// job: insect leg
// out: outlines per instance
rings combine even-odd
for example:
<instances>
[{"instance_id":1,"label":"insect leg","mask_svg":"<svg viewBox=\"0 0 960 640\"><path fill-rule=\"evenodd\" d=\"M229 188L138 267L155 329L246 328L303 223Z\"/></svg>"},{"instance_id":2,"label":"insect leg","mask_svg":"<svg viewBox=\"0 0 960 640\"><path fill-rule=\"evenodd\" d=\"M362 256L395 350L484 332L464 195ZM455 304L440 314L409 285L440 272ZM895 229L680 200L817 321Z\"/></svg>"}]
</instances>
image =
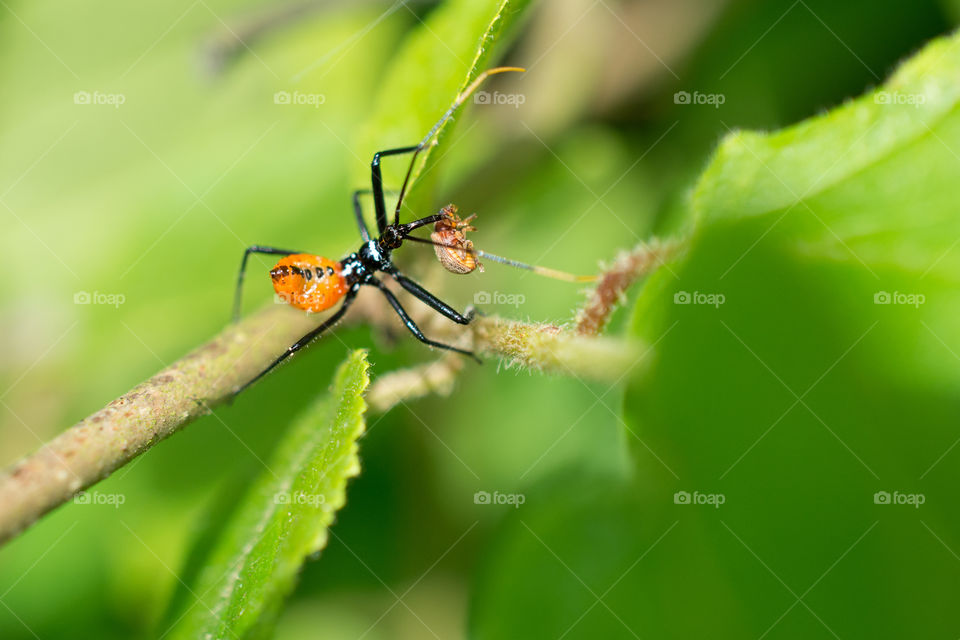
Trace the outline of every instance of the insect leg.
<instances>
[{"instance_id":1,"label":"insect leg","mask_svg":"<svg viewBox=\"0 0 960 640\"><path fill-rule=\"evenodd\" d=\"M426 344L438 348L453 351L472 358L479 363L483 362L472 351L466 350L450 345L428 339L404 309L394 294L381 282L373 279L372 283L379 288L395 311L400 317L408 329L417 339Z\"/></svg>"},{"instance_id":2,"label":"insect leg","mask_svg":"<svg viewBox=\"0 0 960 640\"><path fill-rule=\"evenodd\" d=\"M380 165L382 157L405 154L417 151L419 149L419 145L386 150L375 153L371 164L371 171L372 189L374 200L378 233L382 234L387 225L386 212L384 197L383 183Z\"/></svg>"},{"instance_id":3,"label":"insect leg","mask_svg":"<svg viewBox=\"0 0 960 640\"><path fill-rule=\"evenodd\" d=\"M387 272L405 289L413 295L438 312L456 323L467 325L471 321L474 316L475 310L469 309L465 314L461 314L438 298L414 281L398 271L395 270Z\"/></svg>"},{"instance_id":4,"label":"insect leg","mask_svg":"<svg viewBox=\"0 0 960 640\"><path fill-rule=\"evenodd\" d=\"M242 285L244 280L246 267L250 254L254 253L284 256L302 252L288 250L265 246L254 245L245 249L238 274L235 295L233 310L233 321L236 322L240 318L241 305Z\"/></svg>"},{"instance_id":5,"label":"insect leg","mask_svg":"<svg viewBox=\"0 0 960 640\"><path fill-rule=\"evenodd\" d=\"M369 230L363 217L362 208L360 201L360 196L369 195L373 193L371 188L355 190L352 195L352 200L357 223L360 230L363 241L366 242L370 240ZM396 194L397 192L393 190L384 190L384 194Z\"/></svg>"},{"instance_id":6,"label":"insect leg","mask_svg":"<svg viewBox=\"0 0 960 640\"><path fill-rule=\"evenodd\" d=\"M434 214L399 226L399 229L402 237L407 238L412 231L424 226L440 221L445 217L442 213ZM413 238L415 240L419 239Z\"/></svg>"},{"instance_id":7,"label":"insect leg","mask_svg":"<svg viewBox=\"0 0 960 640\"><path fill-rule=\"evenodd\" d=\"M325 331L337 323L343 316L354 299L357 291L352 288L346 295L343 302L338 310L320 325L308 333L291 346L266 368L255 377L237 389L234 393L235 396L241 392L268 373L289 357L307 345Z\"/></svg>"},{"instance_id":8,"label":"insect leg","mask_svg":"<svg viewBox=\"0 0 960 640\"><path fill-rule=\"evenodd\" d=\"M370 237L369 231L363 217L362 207L359 199L361 195L369 192L369 190L354 190L352 197L353 206L356 220L363 242L369 242L371 238Z\"/></svg>"},{"instance_id":9,"label":"insect leg","mask_svg":"<svg viewBox=\"0 0 960 640\"><path fill-rule=\"evenodd\" d=\"M410 180L414 164L418 154L430 144L434 136L447 121L452 117L454 113L480 85L488 76L505 72L517 71L521 72L526 70L518 67L497 67L481 72L466 89L459 94L445 113L434 125L417 146L408 149L414 153L410 163L401 187L395 210L394 224L399 224L401 205Z\"/></svg>"}]
</instances>

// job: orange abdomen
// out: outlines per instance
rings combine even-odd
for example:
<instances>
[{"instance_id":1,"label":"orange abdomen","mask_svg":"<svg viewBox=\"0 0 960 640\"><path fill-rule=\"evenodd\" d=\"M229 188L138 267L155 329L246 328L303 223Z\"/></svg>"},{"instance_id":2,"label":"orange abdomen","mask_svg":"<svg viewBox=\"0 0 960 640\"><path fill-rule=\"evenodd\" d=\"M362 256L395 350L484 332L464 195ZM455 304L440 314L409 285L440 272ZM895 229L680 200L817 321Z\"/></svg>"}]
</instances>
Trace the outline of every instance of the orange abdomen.
<instances>
[{"instance_id":1,"label":"orange abdomen","mask_svg":"<svg viewBox=\"0 0 960 640\"><path fill-rule=\"evenodd\" d=\"M278 296L292 306L310 312L320 312L330 308L343 298L349 288L342 274L342 266L339 262L319 256L307 254L293 254L280 259L270 272L274 288Z\"/></svg>"}]
</instances>

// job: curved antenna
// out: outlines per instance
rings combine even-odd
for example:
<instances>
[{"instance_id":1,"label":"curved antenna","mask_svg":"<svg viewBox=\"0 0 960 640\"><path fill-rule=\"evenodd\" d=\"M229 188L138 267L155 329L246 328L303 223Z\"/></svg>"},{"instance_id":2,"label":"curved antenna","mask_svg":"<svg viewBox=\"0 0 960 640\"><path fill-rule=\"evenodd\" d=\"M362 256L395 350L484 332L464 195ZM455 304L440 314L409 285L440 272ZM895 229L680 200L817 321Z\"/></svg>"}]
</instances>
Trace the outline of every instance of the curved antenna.
<instances>
[{"instance_id":1,"label":"curved antenna","mask_svg":"<svg viewBox=\"0 0 960 640\"><path fill-rule=\"evenodd\" d=\"M594 275L590 276L578 275L545 267L525 263L486 252L478 249L443 243L439 243L432 240L412 236L408 236L403 239L419 243L448 248L469 253L477 257L513 267L530 271L538 275L568 282L582 283L598 281L599 276Z\"/></svg>"},{"instance_id":2,"label":"curved antenna","mask_svg":"<svg viewBox=\"0 0 960 640\"><path fill-rule=\"evenodd\" d=\"M400 190L395 210L394 225L399 224L401 207L411 176L416 159L421 151L429 145L431 140L443 125L463 103L479 86L488 76L506 72L525 72L526 69L519 67L497 67L483 71L476 77L472 83L458 95L445 113L433 126L414 151Z\"/></svg>"}]
</instances>

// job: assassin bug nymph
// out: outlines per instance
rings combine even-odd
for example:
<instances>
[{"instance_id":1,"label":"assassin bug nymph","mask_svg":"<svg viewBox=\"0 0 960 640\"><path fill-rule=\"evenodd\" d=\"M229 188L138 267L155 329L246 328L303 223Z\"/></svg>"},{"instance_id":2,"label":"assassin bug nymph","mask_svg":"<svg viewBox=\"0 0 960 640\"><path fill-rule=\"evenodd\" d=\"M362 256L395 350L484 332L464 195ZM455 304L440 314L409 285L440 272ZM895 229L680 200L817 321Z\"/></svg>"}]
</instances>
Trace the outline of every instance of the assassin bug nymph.
<instances>
[{"instance_id":1,"label":"assassin bug nymph","mask_svg":"<svg viewBox=\"0 0 960 640\"><path fill-rule=\"evenodd\" d=\"M362 286L373 286L380 290L393 309L414 336L427 345L456 352L480 361L474 352L427 338L393 294L375 274L381 272L389 275L407 291L445 317L462 325L469 324L473 316L473 309L462 314L400 272L392 263L391 254L407 240L435 244L439 243L409 235L416 229L440 222L442 227L448 223L450 214L447 208L438 213L404 224L400 224L400 211L417 157L428 146L439 129L488 76L504 72L525 70L517 67L498 67L482 72L454 101L446 112L417 145L375 152L371 165L371 189L355 191L352 198L355 217L363 243L357 251L338 261L308 253L258 245L247 248L243 255L237 281L234 308L234 321L240 316L242 286L248 258L253 253L282 256L270 272L276 293L292 306L310 312L320 312L330 309L342 300L340 307L322 323L291 346L254 378L236 390L236 394L256 381L338 322L344 315ZM405 154L413 154L396 202L393 224L388 224L380 164L382 158ZM441 245L548 275L560 273L504 259L459 244ZM376 215L377 237L372 237L364 220L359 197L372 192Z\"/></svg>"}]
</instances>

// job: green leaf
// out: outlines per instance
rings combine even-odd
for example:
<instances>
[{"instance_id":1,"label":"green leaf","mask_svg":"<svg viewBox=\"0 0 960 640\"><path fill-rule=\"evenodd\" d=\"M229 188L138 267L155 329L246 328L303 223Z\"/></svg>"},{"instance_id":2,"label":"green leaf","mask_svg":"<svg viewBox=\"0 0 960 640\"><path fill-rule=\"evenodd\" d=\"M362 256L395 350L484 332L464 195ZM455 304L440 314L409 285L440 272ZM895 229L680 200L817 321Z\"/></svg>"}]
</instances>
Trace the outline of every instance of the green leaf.
<instances>
[{"instance_id":1,"label":"green leaf","mask_svg":"<svg viewBox=\"0 0 960 640\"><path fill-rule=\"evenodd\" d=\"M698 563L707 560L698 548L696 531L680 529L670 517L668 505L644 505L644 487L618 479L587 474L569 473L549 484L543 484L527 492L525 504L508 512L480 564L470 610L470 637L480 640L512 637L591 638L668 638L743 637L715 634L718 621L726 621L740 612L716 575L690 575L675 568L675 555L687 554ZM674 615L683 603L702 595L709 597L703 599L697 615ZM659 614L665 609L675 613L670 618Z\"/></svg>"},{"instance_id":2,"label":"green leaf","mask_svg":"<svg viewBox=\"0 0 960 640\"><path fill-rule=\"evenodd\" d=\"M182 587L190 594L177 600L182 603L168 618L175 625L167 638L233 637L242 638L267 636L284 599L293 588L301 565L324 549L335 512L344 505L347 479L358 474L357 440L364 431L365 402L361 396L369 383L365 350L355 351L337 370L332 391L300 417L285 436L263 472L239 502L212 544L205 542L209 547L201 570Z\"/></svg>"},{"instance_id":3,"label":"green leaf","mask_svg":"<svg viewBox=\"0 0 960 640\"><path fill-rule=\"evenodd\" d=\"M743 607L716 621L716 637L936 637L950 633L960 621L947 595L958 584L954 550L960 548L960 518L952 507L960 474L956 448L957 384L960 380L960 289L960 217L955 190L960 174L960 46L956 37L934 42L900 68L884 86L822 116L771 134L745 132L728 135L700 180L692 199L695 227L686 255L648 281L634 312L633 332L657 347L652 367L630 379L624 411L636 463L645 480L643 509L653 530L678 522L675 532L696 541L682 549L659 548L669 562L646 576L653 584L684 575L694 586L685 600L649 610L646 626L663 629L672 619L708 608L713 596L699 585L719 582ZM675 492L724 497L722 506L673 503ZM874 495L922 496L922 506L875 503Z\"/></svg>"},{"instance_id":4,"label":"green leaf","mask_svg":"<svg viewBox=\"0 0 960 640\"><path fill-rule=\"evenodd\" d=\"M404 43L391 62L376 100L378 106L362 137L362 158L370 158L375 152L386 149L417 144L444 113L458 94L481 72L490 66L495 47L503 49L506 32L517 22L530 0L450 0L435 9ZM409 155L399 159L385 160L383 169L386 186L398 189L409 162ZM432 149L421 152L414 178L423 175L418 192L428 191L435 172L423 173L424 169L433 156ZM445 145L458 113L435 135L439 145ZM416 192L412 191L408 203L414 210L419 210ZM355 181L361 184L368 184L369 173L357 173Z\"/></svg>"}]
</instances>

